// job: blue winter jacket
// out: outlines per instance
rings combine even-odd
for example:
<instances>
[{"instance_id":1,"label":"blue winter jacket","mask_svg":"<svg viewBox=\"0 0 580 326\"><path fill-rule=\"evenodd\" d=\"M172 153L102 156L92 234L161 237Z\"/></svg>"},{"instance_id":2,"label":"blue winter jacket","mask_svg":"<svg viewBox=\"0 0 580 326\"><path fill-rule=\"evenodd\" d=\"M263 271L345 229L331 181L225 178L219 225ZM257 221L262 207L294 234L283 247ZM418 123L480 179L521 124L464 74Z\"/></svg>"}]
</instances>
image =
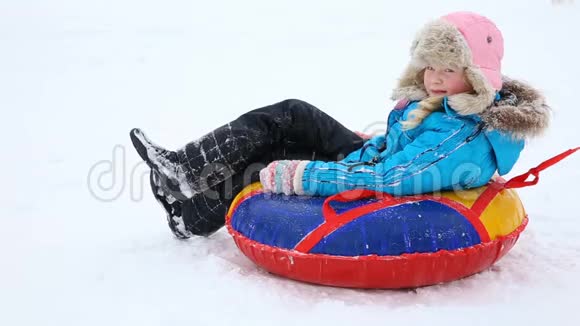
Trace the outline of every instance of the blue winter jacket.
<instances>
[{"instance_id":1,"label":"blue winter jacket","mask_svg":"<svg viewBox=\"0 0 580 326\"><path fill-rule=\"evenodd\" d=\"M336 162L313 161L306 165L302 181L303 191L308 195L329 196L346 190L363 188L385 192L395 195L407 195L432 192L440 190L466 189L485 185L497 170L500 175L508 173L516 162L524 145L524 140L516 140L508 134L488 130L478 115L460 116L447 104L447 98L444 98L441 110L432 113L416 128L404 131L401 122L406 120L409 112L417 108L419 102L411 102L402 109L392 111L388 118L388 125L386 133L368 140L360 149L351 153L343 160Z\"/></svg>"}]
</instances>

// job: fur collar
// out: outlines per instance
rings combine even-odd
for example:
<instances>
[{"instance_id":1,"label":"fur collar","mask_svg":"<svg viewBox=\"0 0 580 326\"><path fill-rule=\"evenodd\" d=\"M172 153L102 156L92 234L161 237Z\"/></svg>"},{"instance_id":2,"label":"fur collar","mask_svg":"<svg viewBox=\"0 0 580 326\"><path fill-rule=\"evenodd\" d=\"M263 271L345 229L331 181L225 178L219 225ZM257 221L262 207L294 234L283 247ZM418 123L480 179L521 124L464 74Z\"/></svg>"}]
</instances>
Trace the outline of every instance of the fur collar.
<instances>
[{"instance_id":1,"label":"fur collar","mask_svg":"<svg viewBox=\"0 0 580 326\"><path fill-rule=\"evenodd\" d=\"M481 113L479 115L490 130L496 130L508 133L517 139L525 139L538 136L544 132L549 126L551 113L551 109L546 103L544 98L539 91L525 83L520 81L510 79L504 76L503 79L503 86L500 92L501 99L495 102Z\"/></svg>"}]
</instances>

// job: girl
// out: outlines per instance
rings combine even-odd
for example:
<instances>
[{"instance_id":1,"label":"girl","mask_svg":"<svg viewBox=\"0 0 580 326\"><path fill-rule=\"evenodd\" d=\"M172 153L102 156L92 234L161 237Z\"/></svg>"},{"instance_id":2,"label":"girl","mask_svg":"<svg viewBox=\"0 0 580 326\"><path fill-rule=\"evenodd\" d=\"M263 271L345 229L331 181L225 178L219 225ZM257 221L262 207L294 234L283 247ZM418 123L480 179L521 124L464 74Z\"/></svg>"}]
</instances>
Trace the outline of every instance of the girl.
<instances>
[{"instance_id":1,"label":"girl","mask_svg":"<svg viewBox=\"0 0 580 326\"><path fill-rule=\"evenodd\" d=\"M405 195L484 186L497 171L501 175L508 173L516 162L527 138L538 134L548 127L549 109L538 92L525 84L502 76L503 38L497 27L488 19L475 13L456 12L429 23L417 34L411 48L411 58L392 97L399 102L389 116L387 132L366 141L314 106L299 100L288 100L251 111L176 151L170 151L154 144L138 129L131 130L130 136L138 153L151 169L150 181L154 196L165 209L170 228L178 238L185 238L195 235L208 235L223 226L226 212L234 196L247 184L260 180L265 190L276 193L321 196L327 196L351 189L365 188L397 195Z\"/></svg>"}]
</instances>

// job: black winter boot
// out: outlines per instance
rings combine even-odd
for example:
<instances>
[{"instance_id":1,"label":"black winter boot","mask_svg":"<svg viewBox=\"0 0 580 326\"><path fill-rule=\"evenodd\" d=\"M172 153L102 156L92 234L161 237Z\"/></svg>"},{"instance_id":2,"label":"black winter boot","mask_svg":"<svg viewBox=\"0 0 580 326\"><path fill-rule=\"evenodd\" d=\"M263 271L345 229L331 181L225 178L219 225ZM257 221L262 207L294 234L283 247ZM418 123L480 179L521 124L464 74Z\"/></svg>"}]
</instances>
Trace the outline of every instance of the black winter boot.
<instances>
[{"instance_id":1,"label":"black winter boot","mask_svg":"<svg viewBox=\"0 0 580 326\"><path fill-rule=\"evenodd\" d=\"M158 178L158 185L165 194L170 194L177 199L184 200L191 197L200 191L193 189L191 184L186 176L186 172L187 168L180 162L177 153L163 148L150 141L140 129L135 128L131 130L130 135L131 140L135 148L140 156L152 170Z\"/></svg>"}]
</instances>

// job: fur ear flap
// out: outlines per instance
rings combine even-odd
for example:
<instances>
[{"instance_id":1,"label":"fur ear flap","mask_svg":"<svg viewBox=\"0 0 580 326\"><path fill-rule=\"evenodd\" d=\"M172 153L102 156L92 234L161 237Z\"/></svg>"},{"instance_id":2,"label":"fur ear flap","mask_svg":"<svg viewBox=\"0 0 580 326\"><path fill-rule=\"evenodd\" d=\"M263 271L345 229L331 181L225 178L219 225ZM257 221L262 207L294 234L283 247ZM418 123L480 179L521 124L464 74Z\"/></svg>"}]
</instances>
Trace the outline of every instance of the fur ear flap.
<instances>
[{"instance_id":1,"label":"fur ear flap","mask_svg":"<svg viewBox=\"0 0 580 326\"><path fill-rule=\"evenodd\" d=\"M412 101L420 101L428 96L423 83L423 75L424 71L423 69L419 69L411 65L408 65L399 80L397 88L394 89L391 96L391 99L394 100L406 99Z\"/></svg>"},{"instance_id":2,"label":"fur ear flap","mask_svg":"<svg viewBox=\"0 0 580 326\"><path fill-rule=\"evenodd\" d=\"M461 115L481 114L481 113L493 104L496 96L496 92L491 84L487 80L483 74L479 69L474 69L469 67L464 71L468 81L472 86L474 90L474 94L463 93L454 95L448 97L448 104Z\"/></svg>"},{"instance_id":3,"label":"fur ear flap","mask_svg":"<svg viewBox=\"0 0 580 326\"><path fill-rule=\"evenodd\" d=\"M417 86L409 86L405 87L399 87L393 91L391 99L396 100L406 99L410 101L419 101L427 97L428 95L426 91Z\"/></svg>"}]
</instances>

